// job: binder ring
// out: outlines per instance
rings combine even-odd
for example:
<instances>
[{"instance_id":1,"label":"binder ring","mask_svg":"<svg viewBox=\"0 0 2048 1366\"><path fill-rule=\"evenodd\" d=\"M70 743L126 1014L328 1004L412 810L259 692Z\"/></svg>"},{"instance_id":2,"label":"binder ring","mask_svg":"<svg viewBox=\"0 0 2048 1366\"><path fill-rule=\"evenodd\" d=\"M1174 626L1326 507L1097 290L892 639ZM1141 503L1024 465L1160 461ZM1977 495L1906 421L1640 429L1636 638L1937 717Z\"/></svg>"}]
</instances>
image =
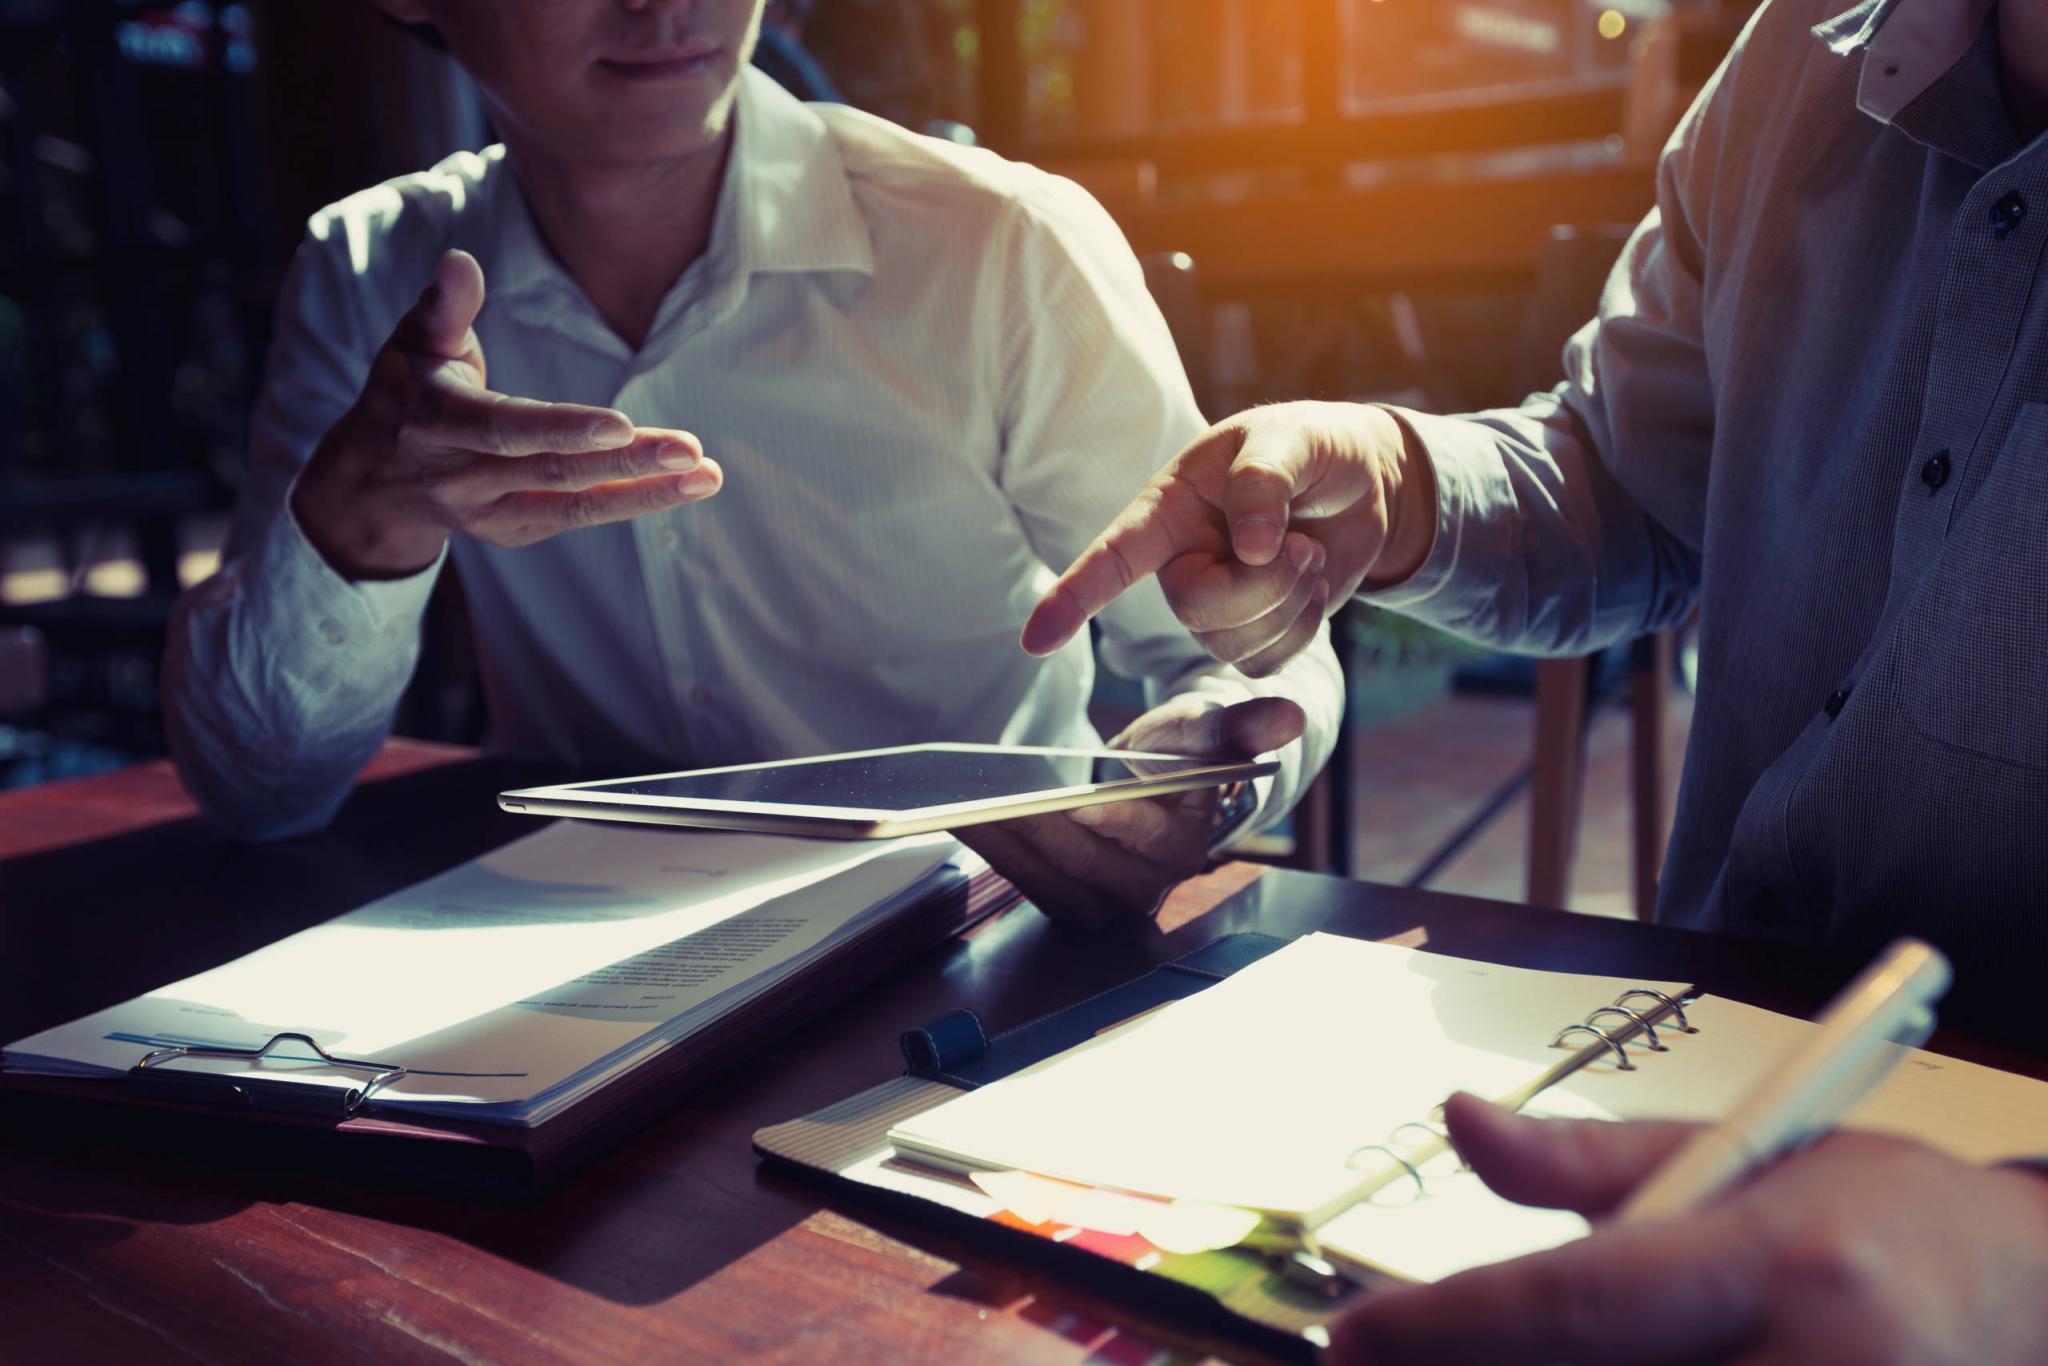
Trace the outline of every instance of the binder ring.
<instances>
[{"instance_id":1,"label":"binder ring","mask_svg":"<svg viewBox=\"0 0 2048 1366\"><path fill-rule=\"evenodd\" d=\"M1427 1195L1426 1182L1415 1164L1390 1146L1383 1144L1370 1144L1354 1149L1346 1160L1346 1166L1356 1169L1356 1158L1361 1152L1382 1152L1405 1170L1415 1183L1418 1198Z\"/></svg>"},{"instance_id":2,"label":"binder ring","mask_svg":"<svg viewBox=\"0 0 2048 1366\"><path fill-rule=\"evenodd\" d=\"M1442 1124L1413 1120L1395 1126L1389 1133L1390 1141L1404 1130L1412 1128L1420 1130L1442 1145L1442 1149L1458 1156L1460 1172L1469 1170L1453 1144L1446 1128ZM1432 1151L1425 1156L1425 1161L1433 1159L1439 1153ZM1441 1116L1441 1106L1434 1112Z\"/></svg>"},{"instance_id":3,"label":"binder ring","mask_svg":"<svg viewBox=\"0 0 2048 1366\"><path fill-rule=\"evenodd\" d=\"M1616 1056L1618 1070L1635 1070L1621 1043L1606 1030L1588 1023L1577 1023L1565 1027L1553 1038L1552 1047L1558 1046L1569 1035L1575 1032L1583 1031L1594 1034L1612 1050Z\"/></svg>"},{"instance_id":4,"label":"binder ring","mask_svg":"<svg viewBox=\"0 0 2048 1366\"><path fill-rule=\"evenodd\" d=\"M1699 1032L1697 1028L1690 1025L1680 1001L1656 989L1638 988L1624 992L1615 999L1614 1006L1622 1006L1632 998L1645 997L1654 999L1666 1007L1677 1021L1680 1032L1689 1034Z\"/></svg>"},{"instance_id":5,"label":"binder ring","mask_svg":"<svg viewBox=\"0 0 2048 1366\"><path fill-rule=\"evenodd\" d=\"M1586 1022L1590 1024L1601 1016L1612 1013L1621 1014L1633 1022L1642 1032L1651 1051L1668 1051L1667 1047L1658 1040L1655 1029L1648 1019L1640 1012L1627 1006L1611 1005L1594 1010L1586 1018Z\"/></svg>"},{"instance_id":6,"label":"binder ring","mask_svg":"<svg viewBox=\"0 0 2048 1366\"><path fill-rule=\"evenodd\" d=\"M162 1062L179 1057L260 1060L281 1043L290 1041L305 1045L326 1065L336 1068L376 1073L370 1080L344 1094L343 1115L353 1115L376 1089L407 1074L408 1069L398 1065L341 1058L329 1053L309 1035L297 1032L280 1032L258 1047L251 1048L220 1045L177 1045L155 1049L145 1054L134 1066L133 1071L140 1072Z\"/></svg>"}]
</instances>

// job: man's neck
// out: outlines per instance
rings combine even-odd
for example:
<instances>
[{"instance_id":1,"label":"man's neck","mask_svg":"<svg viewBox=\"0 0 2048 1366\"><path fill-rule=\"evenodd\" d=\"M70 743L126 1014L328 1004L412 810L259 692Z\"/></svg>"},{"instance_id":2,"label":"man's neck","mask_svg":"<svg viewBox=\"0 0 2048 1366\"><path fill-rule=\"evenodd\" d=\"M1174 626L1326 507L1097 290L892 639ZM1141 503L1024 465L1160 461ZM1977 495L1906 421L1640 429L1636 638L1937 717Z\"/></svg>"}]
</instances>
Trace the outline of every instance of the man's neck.
<instances>
[{"instance_id":1,"label":"man's neck","mask_svg":"<svg viewBox=\"0 0 2048 1366\"><path fill-rule=\"evenodd\" d=\"M2037 0L2009 1L1998 6L1998 33L2002 90L2008 115L2022 143L2030 143L2048 127L2048 7Z\"/></svg>"},{"instance_id":2,"label":"man's neck","mask_svg":"<svg viewBox=\"0 0 2048 1366\"><path fill-rule=\"evenodd\" d=\"M631 165L583 165L557 158L509 134L508 147L542 240L612 330L637 351L644 344L665 295L687 267L706 250L733 135L730 120L723 135L701 151L675 160Z\"/></svg>"}]
</instances>

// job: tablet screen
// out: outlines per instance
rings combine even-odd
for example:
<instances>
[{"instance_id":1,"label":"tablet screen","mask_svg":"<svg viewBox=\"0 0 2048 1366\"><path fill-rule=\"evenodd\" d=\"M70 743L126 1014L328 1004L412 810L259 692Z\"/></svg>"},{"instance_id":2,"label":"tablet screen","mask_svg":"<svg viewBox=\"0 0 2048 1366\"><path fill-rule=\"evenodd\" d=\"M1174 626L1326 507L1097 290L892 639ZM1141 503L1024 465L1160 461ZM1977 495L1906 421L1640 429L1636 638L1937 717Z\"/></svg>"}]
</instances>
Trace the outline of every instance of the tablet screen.
<instances>
[{"instance_id":1,"label":"tablet screen","mask_svg":"<svg viewBox=\"0 0 2048 1366\"><path fill-rule=\"evenodd\" d=\"M1217 768L1220 760L1148 755L1121 756L1083 752L1024 753L990 749L923 747L909 750L829 757L812 762L659 776L576 786L573 791L593 797L620 795L671 800L727 802L897 812L1019 796L1081 786Z\"/></svg>"}]
</instances>

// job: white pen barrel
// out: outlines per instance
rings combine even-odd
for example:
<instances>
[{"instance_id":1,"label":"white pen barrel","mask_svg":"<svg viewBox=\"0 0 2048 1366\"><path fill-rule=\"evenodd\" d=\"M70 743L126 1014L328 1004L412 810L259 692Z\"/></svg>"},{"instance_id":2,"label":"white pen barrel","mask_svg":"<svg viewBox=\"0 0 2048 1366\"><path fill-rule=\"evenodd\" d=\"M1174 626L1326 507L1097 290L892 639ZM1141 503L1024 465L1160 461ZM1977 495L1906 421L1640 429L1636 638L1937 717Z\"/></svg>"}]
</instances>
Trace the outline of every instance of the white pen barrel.
<instances>
[{"instance_id":1,"label":"white pen barrel","mask_svg":"<svg viewBox=\"0 0 2048 1366\"><path fill-rule=\"evenodd\" d=\"M1617 1214L1615 1222L1622 1224L1640 1222L1683 1213L1697 1205L1699 1191L1721 1189L1739 1178L1756 1158L1745 1146L1720 1129L1703 1133L1683 1147L1676 1157L1639 1186Z\"/></svg>"},{"instance_id":2,"label":"white pen barrel","mask_svg":"<svg viewBox=\"0 0 2048 1366\"><path fill-rule=\"evenodd\" d=\"M1830 1129L1903 1055L1900 1039L1923 1040L1932 1024L1932 1005L1950 985L1950 967L1939 951L1917 940L1901 939L1868 968L1823 1011L1816 1030L1719 1125L1696 1136L1640 1187L1619 1213L1624 1223L1692 1208L1737 1179L1749 1169Z\"/></svg>"}]
</instances>

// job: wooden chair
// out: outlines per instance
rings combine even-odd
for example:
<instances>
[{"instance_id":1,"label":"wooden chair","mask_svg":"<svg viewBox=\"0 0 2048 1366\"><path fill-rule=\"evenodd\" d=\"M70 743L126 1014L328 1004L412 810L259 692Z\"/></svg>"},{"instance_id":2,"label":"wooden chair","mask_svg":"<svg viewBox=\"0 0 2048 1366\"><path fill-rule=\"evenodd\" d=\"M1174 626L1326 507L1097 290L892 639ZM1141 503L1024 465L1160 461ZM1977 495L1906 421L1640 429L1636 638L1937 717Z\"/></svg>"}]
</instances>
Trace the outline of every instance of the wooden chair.
<instances>
[{"instance_id":1,"label":"wooden chair","mask_svg":"<svg viewBox=\"0 0 2048 1366\"><path fill-rule=\"evenodd\" d=\"M1591 658L1545 660L1537 665L1537 712L1526 894L1532 904L1562 907L1567 897L1581 811L1586 720L1595 699ZM1719 64L1756 5L1745 0L1723 0L1717 6L1683 9L1649 24L1632 55L1630 85L1624 111L1623 146L1631 161L1653 163L1674 127ZM1665 809L1666 779L1662 737L1676 649L1673 632L1633 642L1630 654L1632 845L1633 904L1639 920L1652 917L1671 813ZM1602 284L1630 229L1615 227L1555 230L1540 260L1538 295L1529 318L1528 356L1547 367L1533 376L1532 389L1555 369L1555 355L1572 332L1594 311Z\"/></svg>"},{"instance_id":2,"label":"wooden chair","mask_svg":"<svg viewBox=\"0 0 2048 1366\"><path fill-rule=\"evenodd\" d=\"M1536 713L1525 896L1531 904L1557 908L1566 904L1582 812L1587 722L1597 702L1595 656L1539 660L1536 669ZM1666 768L1662 743L1676 646L1669 632L1634 642L1630 654L1632 857L1633 905L1639 920L1653 915L1670 814L1665 810ZM1554 375L1564 342L1595 312L1600 291L1632 228L1617 225L1555 229L1540 258L1537 291L1527 318L1524 345L1525 366L1532 390Z\"/></svg>"}]
</instances>

